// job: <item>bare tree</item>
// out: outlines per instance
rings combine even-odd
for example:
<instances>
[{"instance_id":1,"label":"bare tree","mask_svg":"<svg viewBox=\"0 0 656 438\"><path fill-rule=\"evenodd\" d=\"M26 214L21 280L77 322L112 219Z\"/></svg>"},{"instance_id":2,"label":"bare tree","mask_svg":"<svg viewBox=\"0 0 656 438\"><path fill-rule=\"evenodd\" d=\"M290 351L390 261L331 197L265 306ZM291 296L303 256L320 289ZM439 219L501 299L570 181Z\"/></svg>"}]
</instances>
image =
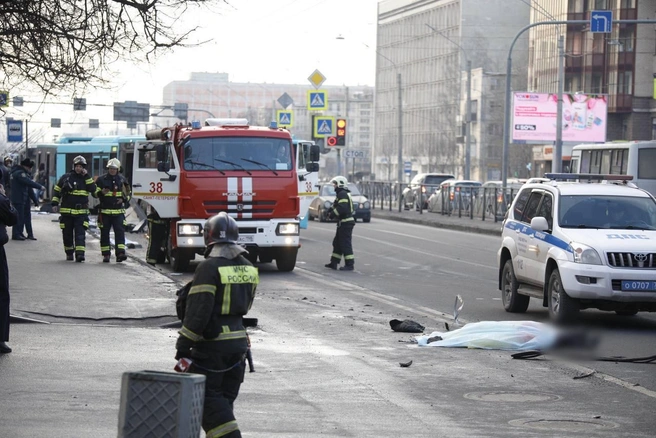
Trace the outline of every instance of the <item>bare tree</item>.
<instances>
[{"instance_id":1,"label":"bare tree","mask_svg":"<svg viewBox=\"0 0 656 438\"><path fill-rule=\"evenodd\" d=\"M171 48L193 45L187 42L197 27L185 28L179 20L192 7L200 7L226 3L226 0L0 0L0 84L6 88L26 83L35 86L47 94L55 94L59 91L106 85L111 63L121 59L146 61Z\"/></svg>"}]
</instances>

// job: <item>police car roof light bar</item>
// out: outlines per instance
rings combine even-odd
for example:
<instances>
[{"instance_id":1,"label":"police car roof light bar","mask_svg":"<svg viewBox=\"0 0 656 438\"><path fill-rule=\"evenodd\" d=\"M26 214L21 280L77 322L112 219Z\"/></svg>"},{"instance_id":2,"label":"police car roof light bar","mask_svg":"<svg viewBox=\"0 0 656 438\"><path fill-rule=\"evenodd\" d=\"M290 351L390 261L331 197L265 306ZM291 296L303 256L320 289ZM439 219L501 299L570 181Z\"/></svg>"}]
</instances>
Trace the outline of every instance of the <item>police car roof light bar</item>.
<instances>
[{"instance_id":1,"label":"police car roof light bar","mask_svg":"<svg viewBox=\"0 0 656 438\"><path fill-rule=\"evenodd\" d=\"M633 180L633 176L629 175L620 175L600 174L578 173L580 174L568 173L545 173L545 177L554 180L560 180L564 181L571 180L594 180L617 181L629 181Z\"/></svg>"}]
</instances>

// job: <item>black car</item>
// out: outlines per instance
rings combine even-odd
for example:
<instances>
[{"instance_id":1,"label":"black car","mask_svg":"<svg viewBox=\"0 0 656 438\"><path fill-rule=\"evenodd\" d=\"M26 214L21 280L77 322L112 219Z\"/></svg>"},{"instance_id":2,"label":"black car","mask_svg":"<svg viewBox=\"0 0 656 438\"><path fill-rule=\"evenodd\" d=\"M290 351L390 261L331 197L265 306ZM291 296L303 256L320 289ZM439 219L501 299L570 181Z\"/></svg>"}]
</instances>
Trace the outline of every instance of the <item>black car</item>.
<instances>
[{"instance_id":1,"label":"black car","mask_svg":"<svg viewBox=\"0 0 656 438\"><path fill-rule=\"evenodd\" d=\"M432 193L439 189L441 183L449 179L455 178L452 174L435 173L422 173L415 175L408 186L402 191L402 202L405 209L407 210L413 207L418 211L421 204L422 209L426 209L428 206L428 199Z\"/></svg>"},{"instance_id":2,"label":"black car","mask_svg":"<svg viewBox=\"0 0 656 438\"><path fill-rule=\"evenodd\" d=\"M310 206L308 215L310 220L316 218L321 222L331 221L328 217L328 211L331 207L335 198L335 191L332 184L323 184L321 188L319 196L313 200ZM355 218L357 222L358 218L367 223L371 221L371 213L370 202L367 197L361 194L357 186L349 182L348 187L352 198L355 211Z\"/></svg>"}]
</instances>

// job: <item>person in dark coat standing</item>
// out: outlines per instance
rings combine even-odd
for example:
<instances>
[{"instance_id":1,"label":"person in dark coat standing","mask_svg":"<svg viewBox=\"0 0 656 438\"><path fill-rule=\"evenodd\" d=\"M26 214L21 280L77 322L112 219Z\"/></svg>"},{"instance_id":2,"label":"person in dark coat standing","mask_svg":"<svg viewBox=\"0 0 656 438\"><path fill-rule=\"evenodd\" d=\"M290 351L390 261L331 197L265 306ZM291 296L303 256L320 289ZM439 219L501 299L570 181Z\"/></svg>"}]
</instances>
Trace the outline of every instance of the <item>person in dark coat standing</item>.
<instances>
[{"instance_id":1,"label":"person in dark coat standing","mask_svg":"<svg viewBox=\"0 0 656 438\"><path fill-rule=\"evenodd\" d=\"M330 262L324 266L334 270L347 271L354 271L354 255L352 245L352 234L355 223L353 202L348 187L348 182L346 178L342 176L336 176L331 181L335 189L336 196L332 206L329 212L329 218L333 218L337 219L337 227L335 236L333 240L333 252L331 255ZM346 265L338 268L343 256Z\"/></svg>"},{"instance_id":2,"label":"person in dark coat standing","mask_svg":"<svg viewBox=\"0 0 656 438\"><path fill-rule=\"evenodd\" d=\"M73 170L61 177L54 188L51 203L54 212L60 212L60 226L62 233L64 248L66 255L66 260L71 261L75 258L75 262L85 262L86 232L89 226L89 195L96 193L96 185L92 177L86 170L87 163L85 158L80 155L73 158Z\"/></svg>"},{"instance_id":3,"label":"person in dark coat standing","mask_svg":"<svg viewBox=\"0 0 656 438\"><path fill-rule=\"evenodd\" d=\"M0 275L0 354L10 353L13 350L6 344L9 339L10 317L10 303L8 269L7 259L4 245L8 242L9 238L6 228L8 226L13 226L17 223L18 216L17 212L11 204L9 199L6 195L3 185L0 183L0 271L3 275Z\"/></svg>"},{"instance_id":4,"label":"person in dark coat standing","mask_svg":"<svg viewBox=\"0 0 656 438\"><path fill-rule=\"evenodd\" d=\"M243 319L252 306L259 280L258 270L243 256L247 251L238 244L239 230L236 221L223 211L207 220L204 229L204 238L207 249L205 254L206 259L197 266L187 298L182 327L176 345L176 359L186 358L192 361L189 372L206 375L204 409L202 423L207 438L238 438L242 436L233 411L234 402L238 395L245 371L245 359L248 349L248 338Z\"/></svg>"},{"instance_id":5,"label":"person in dark coat standing","mask_svg":"<svg viewBox=\"0 0 656 438\"><path fill-rule=\"evenodd\" d=\"M110 230L114 228L116 261L121 262L127 259L125 240L125 212L131 198L131 190L127 179L119 173L121 165L120 161L115 158L111 158L107 165L108 172L97 179L95 196L99 198L100 202L98 218L98 225L101 231L100 245L104 263L109 263L111 254L110 239Z\"/></svg>"},{"instance_id":6,"label":"person in dark coat standing","mask_svg":"<svg viewBox=\"0 0 656 438\"><path fill-rule=\"evenodd\" d=\"M10 193L10 186L11 168L13 165L13 161L10 156L6 156L3 161L0 165L0 172L2 173L2 177L0 178L0 182L4 187L6 193Z\"/></svg>"},{"instance_id":7,"label":"person in dark coat standing","mask_svg":"<svg viewBox=\"0 0 656 438\"><path fill-rule=\"evenodd\" d=\"M46 188L32 180L31 172L34 162L27 157L18 164L12 167L11 172L11 201L18 213L18 222L12 229L12 240L36 240L31 225L31 218L30 201L34 202L37 207L39 205L32 187L41 190ZM22 235L24 227L27 232L27 236Z\"/></svg>"}]
</instances>

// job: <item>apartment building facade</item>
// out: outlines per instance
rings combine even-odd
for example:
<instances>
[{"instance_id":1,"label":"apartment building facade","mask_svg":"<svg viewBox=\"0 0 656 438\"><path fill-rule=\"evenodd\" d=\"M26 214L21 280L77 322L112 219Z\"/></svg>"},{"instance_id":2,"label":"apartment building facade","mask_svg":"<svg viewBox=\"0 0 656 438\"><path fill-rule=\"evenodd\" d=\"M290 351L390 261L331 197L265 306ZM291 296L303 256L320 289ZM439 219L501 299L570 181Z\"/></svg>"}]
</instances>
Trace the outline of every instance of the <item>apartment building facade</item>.
<instances>
[{"instance_id":1,"label":"apartment building facade","mask_svg":"<svg viewBox=\"0 0 656 438\"><path fill-rule=\"evenodd\" d=\"M560 35L565 37L564 80L565 93L606 94L608 104L607 141L622 140L648 140L656 138L656 107L654 99L654 84L656 45L656 36L653 24L618 24L617 20L656 20L656 0L557 0L533 0L534 7L531 12L531 22L550 20L583 20L585 24L572 24L557 26L539 26L530 31L529 52L528 91L557 93L558 77L558 59L557 42ZM614 24L609 33L592 33L589 24L592 12L597 10L612 10ZM534 146L534 167L537 173L551 171L551 144ZM573 144L564 144L563 149L563 164L566 169Z\"/></svg>"},{"instance_id":2,"label":"apartment building facade","mask_svg":"<svg viewBox=\"0 0 656 438\"><path fill-rule=\"evenodd\" d=\"M385 0L378 5L375 119L373 171L378 179L396 181L399 167L411 162L411 172L404 174L405 180L419 172L446 172L464 177L466 139L464 133L466 89L463 84L469 60L472 71L480 71L477 89L472 86L471 144L470 151L470 178L481 180L491 179L500 174L502 145L501 129L493 127L503 113L504 101L497 98L498 90L484 90L481 85L490 87L504 86L506 65L510 44L520 29L529 23L529 2L505 0ZM519 90L526 88L528 43L528 34L518 40L513 53L512 88ZM400 127L398 120L398 75L401 75L402 117ZM398 163L399 129L402 133L402 163Z\"/></svg>"}]
</instances>

